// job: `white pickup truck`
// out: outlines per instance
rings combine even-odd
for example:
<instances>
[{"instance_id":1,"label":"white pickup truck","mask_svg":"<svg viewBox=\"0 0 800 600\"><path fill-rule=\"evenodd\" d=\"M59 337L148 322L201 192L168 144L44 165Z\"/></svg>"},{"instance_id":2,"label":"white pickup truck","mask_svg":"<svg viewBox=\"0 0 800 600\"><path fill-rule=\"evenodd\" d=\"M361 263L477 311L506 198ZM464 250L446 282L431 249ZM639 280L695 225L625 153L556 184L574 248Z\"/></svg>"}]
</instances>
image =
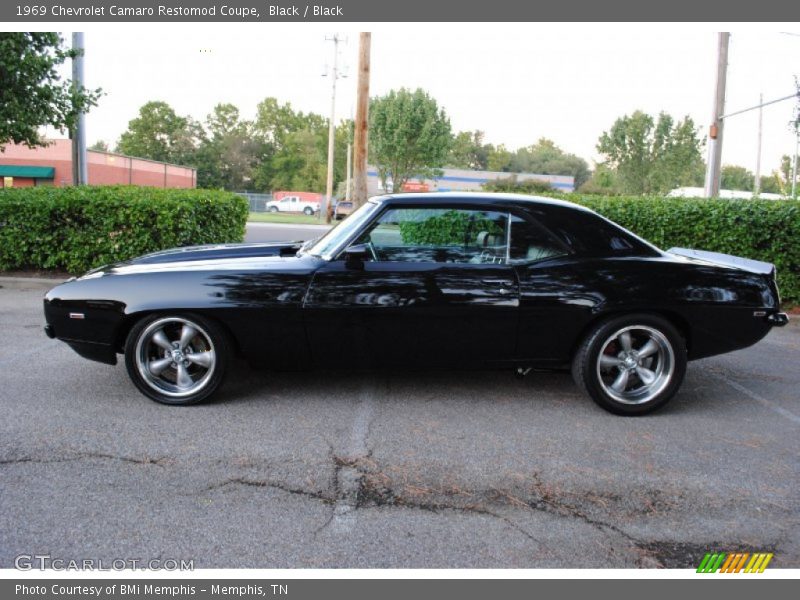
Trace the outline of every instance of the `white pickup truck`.
<instances>
[{"instance_id":1,"label":"white pickup truck","mask_svg":"<svg viewBox=\"0 0 800 600\"><path fill-rule=\"evenodd\" d=\"M307 215L312 215L320 210L320 202L305 200L297 196L286 196L278 200L270 201L266 203L266 210L271 213L280 212L303 213Z\"/></svg>"}]
</instances>

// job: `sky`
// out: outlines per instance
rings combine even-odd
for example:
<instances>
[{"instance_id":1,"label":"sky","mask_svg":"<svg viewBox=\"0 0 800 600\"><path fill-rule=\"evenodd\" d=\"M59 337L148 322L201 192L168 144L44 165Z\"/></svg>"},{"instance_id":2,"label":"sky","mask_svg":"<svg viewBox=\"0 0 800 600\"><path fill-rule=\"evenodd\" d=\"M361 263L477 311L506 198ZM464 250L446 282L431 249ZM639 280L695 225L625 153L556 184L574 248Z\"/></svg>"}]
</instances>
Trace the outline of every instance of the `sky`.
<instances>
[{"instance_id":1,"label":"sky","mask_svg":"<svg viewBox=\"0 0 800 600\"><path fill-rule=\"evenodd\" d=\"M718 29L731 30L726 113L756 105L762 92L766 101L794 93L794 75L800 75L800 24L747 25L681 24L408 24L340 25L339 34L348 40L340 46L340 63L352 76L338 79L337 119L349 117L354 109L359 29L373 31L371 95L381 95L397 87L424 88L446 109L454 130L483 130L486 141L515 149L546 137L590 162L601 160L595 148L599 136L619 117L638 109L654 114L664 110L677 118L692 116L705 137L711 117ZM237 104L244 117L253 117L258 101L271 95L301 110L330 114L331 78L321 76L333 59L332 25L247 23L236 24L86 24L86 85L101 88L107 93L87 117L87 140L115 143L141 105L150 100L165 100L179 112L202 120L219 101ZM789 128L795 102L790 100L763 109L762 174L777 168L782 155L794 152L795 139ZM726 121L723 162L755 169L757 150L757 110Z\"/></svg>"}]
</instances>

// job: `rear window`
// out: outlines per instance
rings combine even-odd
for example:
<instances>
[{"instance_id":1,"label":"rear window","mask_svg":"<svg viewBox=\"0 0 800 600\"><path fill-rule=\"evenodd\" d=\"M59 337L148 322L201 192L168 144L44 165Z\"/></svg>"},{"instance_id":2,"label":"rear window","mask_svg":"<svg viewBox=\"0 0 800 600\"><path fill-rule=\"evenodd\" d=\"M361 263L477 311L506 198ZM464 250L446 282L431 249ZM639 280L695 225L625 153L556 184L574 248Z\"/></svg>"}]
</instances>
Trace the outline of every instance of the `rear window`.
<instances>
[{"instance_id":1,"label":"rear window","mask_svg":"<svg viewBox=\"0 0 800 600\"><path fill-rule=\"evenodd\" d=\"M553 207L550 211L535 211L535 218L559 239L576 252L600 255L633 256L651 256L658 255L658 250L650 243L592 211L568 208Z\"/></svg>"}]
</instances>

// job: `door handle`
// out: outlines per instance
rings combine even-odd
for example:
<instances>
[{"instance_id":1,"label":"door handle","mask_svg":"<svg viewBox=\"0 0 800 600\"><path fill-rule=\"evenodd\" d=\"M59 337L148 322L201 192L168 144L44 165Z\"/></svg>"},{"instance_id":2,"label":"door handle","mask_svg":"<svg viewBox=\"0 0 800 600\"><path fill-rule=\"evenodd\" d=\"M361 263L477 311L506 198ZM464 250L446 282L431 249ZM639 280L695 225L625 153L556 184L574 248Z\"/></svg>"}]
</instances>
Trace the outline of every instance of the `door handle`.
<instances>
[{"instance_id":1,"label":"door handle","mask_svg":"<svg viewBox=\"0 0 800 600\"><path fill-rule=\"evenodd\" d=\"M513 284L507 280L499 279L482 279L481 283L487 286L490 286L495 289L496 293L502 295L506 295L514 293Z\"/></svg>"}]
</instances>

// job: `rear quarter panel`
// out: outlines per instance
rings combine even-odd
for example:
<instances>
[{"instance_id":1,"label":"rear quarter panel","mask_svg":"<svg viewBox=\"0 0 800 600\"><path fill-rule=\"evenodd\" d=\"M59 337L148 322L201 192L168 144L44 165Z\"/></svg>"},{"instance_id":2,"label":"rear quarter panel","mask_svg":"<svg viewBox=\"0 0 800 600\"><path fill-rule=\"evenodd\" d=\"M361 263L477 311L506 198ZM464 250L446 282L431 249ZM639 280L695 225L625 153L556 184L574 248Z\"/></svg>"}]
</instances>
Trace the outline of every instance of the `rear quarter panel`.
<instances>
[{"instance_id":1,"label":"rear quarter panel","mask_svg":"<svg viewBox=\"0 0 800 600\"><path fill-rule=\"evenodd\" d=\"M638 312L653 312L667 317L686 337L689 359L696 359L750 346L765 336L771 328L764 319L753 315L756 310L777 310L778 300L769 277L730 268L691 264L665 257L640 258L642 257L554 260L519 268L521 304L518 352L522 359L567 363L581 340L596 322L614 315Z\"/></svg>"}]
</instances>

